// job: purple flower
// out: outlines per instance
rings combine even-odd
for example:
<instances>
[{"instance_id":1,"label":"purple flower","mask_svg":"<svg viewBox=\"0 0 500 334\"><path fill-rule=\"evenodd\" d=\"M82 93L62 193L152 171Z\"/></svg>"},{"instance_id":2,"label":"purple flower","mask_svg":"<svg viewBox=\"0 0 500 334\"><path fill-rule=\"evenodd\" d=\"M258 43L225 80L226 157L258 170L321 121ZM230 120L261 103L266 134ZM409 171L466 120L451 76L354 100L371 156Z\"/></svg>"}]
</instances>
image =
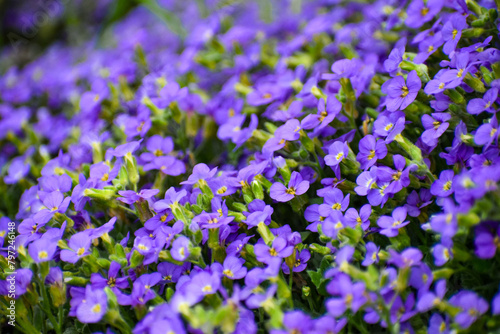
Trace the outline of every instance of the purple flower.
<instances>
[{"instance_id":1,"label":"purple flower","mask_svg":"<svg viewBox=\"0 0 500 334\"><path fill-rule=\"evenodd\" d=\"M301 250L300 253L297 249L296 254L295 262L293 266L293 272L301 272L305 270L307 266L307 263L311 257L310 251L306 249ZM290 273L290 269L286 263L284 262L281 267L283 271L286 275Z\"/></svg>"},{"instance_id":2,"label":"purple flower","mask_svg":"<svg viewBox=\"0 0 500 334\"><path fill-rule=\"evenodd\" d=\"M461 328L466 329L470 327L482 314L486 313L489 307L488 303L482 298L473 292L464 290L459 292L455 295L450 298L449 303L453 306L458 307L462 310L455 316L455 321Z\"/></svg>"},{"instance_id":3,"label":"purple flower","mask_svg":"<svg viewBox=\"0 0 500 334\"><path fill-rule=\"evenodd\" d=\"M168 137L164 138L159 135L154 135L149 138L146 145L148 152L142 153L141 155L141 159L146 162L150 162L156 158L167 154L171 152L174 148L174 144L172 138Z\"/></svg>"},{"instance_id":4,"label":"purple flower","mask_svg":"<svg viewBox=\"0 0 500 334\"><path fill-rule=\"evenodd\" d=\"M98 273L92 273L90 279L91 284L94 289L103 289L107 286L113 290L118 289L116 288L124 289L129 287L128 276L122 277L118 277L121 267L118 262L112 261L107 274L107 278L103 277Z\"/></svg>"},{"instance_id":5,"label":"purple flower","mask_svg":"<svg viewBox=\"0 0 500 334\"><path fill-rule=\"evenodd\" d=\"M286 240L282 237L276 237L272 243L271 247L270 247L263 243L259 243L254 246L254 251L258 261L268 264L274 262L278 259L285 258L293 254L294 246L289 246Z\"/></svg>"},{"instance_id":6,"label":"purple flower","mask_svg":"<svg viewBox=\"0 0 500 334\"><path fill-rule=\"evenodd\" d=\"M37 263L44 262L52 260L57 248L57 243L52 240L48 238L44 238L42 237L29 245L29 253L32 259Z\"/></svg>"},{"instance_id":7,"label":"purple flower","mask_svg":"<svg viewBox=\"0 0 500 334\"><path fill-rule=\"evenodd\" d=\"M141 142L142 142L142 139L138 141L132 141L118 146L114 149L110 149L110 155L116 157L124 157L128 155L131 156L132 152L136 151L139 147Z\"/></svg>"},{"instance_id":8,"label":"purple flower","mask_svg":"<svg viewBox=\"0 0 500 334\"><path fill-rule=\"evenodd\" d=\"M492 113L495 113L495 108L494 110L493 105L496 101L498 97L498 88L492 88L487 91L482 98L477 98L470 100L467 106L467 112L474 115L479 114L485 111Z\"/></svg>"},{"instance_id":9,"label":"purple flower","mask_svg":"<svg viewBox=\"0 0 500 334\"><path fill-rule=\"evenodd\" d=\"M405 204L409 216L414 217L418 217L420 214L420 209L425 207L432 203L432 196L430 190L424 188L420 190L420 193L417 193L414 189L408 196L407 200L407 204Z\"/></svg>"},{"instance_id":10,"label":"purple flower","mask_svg":"<svg viewBox=\"0 0 500 334\"><path fill-rule=\"evenodd\" d=\"M150 288L159 283L161 279L161 274L156 272L152 274L144 274L139 277L134 283L132 289L132 293L129 295L125 294L118 290L114 291L117 297L117 300L120 305L130 305L136 307L141 305L145 305L148 301L152 299L156 296L155 292Z\"/></svg>"},{"instance_id":11,"label":"purple flower","mask_svg":"<svg viewBox=\"0 0 500 334\"><path fill-rule=\"evenodd\" d=\"M431 316L429 323L428 332L431 333L449 334L452 333L449 329L449 320L447 317L446 322L442 317L442 316L436 313Z\"/></svg>"},{"instance_id":12,"label":"purple flower","mask_svg":"<svg viewBox=\"0 0 500 334\"><path fill-rule=\"evenodd\" d=\"M485 259L489 259L494 257L497 251L498 245L500 238L500 224L492 222L485 222L476 227L476 235L474 240L475 248L475 254L480 258Z\"/></svg>"},{"instance_id":13,"label":"purple flower","mask_svg":"<svg viewBox=\"0 0 500 334\"><path fill-rule=\"evenodd\" d=\"M100 289L92 289L91 285L87 285L85 290L85 294L84 298L78 305L76 309L76 315L79 321L83 323L96 323L100 321L103 317L107 310L107 297L104 291Z\"/></svg>"},{"instance_id":14,"label":"purple flower","mask_svg":"<svg viewBox=\"0 0 500 334\"><path fill-rule=\"evenodd\" d=\"M327 315L319 318L315 320L315 324L314 333L321 334L335 334L340 332L347 323L347 318L342 318L336 321L334 317Z\"/></svg>"},{"instance_id":15,"label":"purple flower","mask_svg":"<svg viewBox=\"0 0 500 334\"><path fill-rule=\"evenodd\" d=\"M18 299L21 296L26 293L31 286L31 281L33 276L33 272L27 268L21 268L17 269L15 274L11 274L7 276L5 280L0 281L0 295L7 296L12 294L12 285L15 285L14 291L15 291L14 295L14 299Z\"/></svg>"},{"instance_id":16,"label":"purple flower","mask_svg":"<svg viewBox=\"0 0 500 334\"><path fill-rule=\"evenodd\" d=\"M291 311L284 314L283 320L283 324L286 330L271 330L270 334L298 333L310 333L313 327L313 323L310 317L301 311Z\"/></svg>"},{"instance_id":17,"label":"purple flower","mask_svg":"<svg viewBox=\"0 0 500 334\"><path fill-rule=\"evenodd\" d=\"M188 238L182 235L177 238L176 238L172 244L171 253L172 258L173 258L178 261L182 262L186 260L190 254L190 242Z\"/></svg>"},{"instance_id":18,"label":"purple flower","mask_svg":"<svg viewBox=\"0 0 500 334\"><path fill-rule=\"evenodd\" d=\"M194 166L192 173L188 178L188 180L186 181L181 182L181 184L193 185L197 183L200 183L207 180L212 178L216 173L217 171L217 167L211 169L205 164L201 163Z\"/></svg>"},{"instance_id":19,"label":"purple flower","mask_svg":"<svg viewBox=\"0 0 500 334\"><path fill-rule=\"evenodd\" d=\"M324 161L325 159L325 164L329 166L335 166L339 165L342 160L348 156L349 152L349 148L346 142L336 141L328 148L328 155L325 156Z\"/></svg>"},{"instance_id":20,"label":"purple flower","mask_svg":"<svg viewBox=\"0 0 500 334\"><path fill-rule=\"evenodd\" d=\"M174 283L178 282L178 281L181 276L184 269L184 267L171 263L165 262L163 262L158 264L157 268L158 272L162 275L162 280L163 278L162 284L169 283ZM189 266L189 263L185 263L188 264Z\"/></svg>"},{"instance_id":21,"label":"purple flower","mask_svg":"<svg viewBox=\"0 0 500 334\"><path fill-rule=\"evenodd\" d=\"M403 56L405 52L405 48L404 45L400 46L398 41L398 45L392 49L388 57L388 59L384 61L384 68L388 73L396 75L399 70L400 65L403 60Z\"/></svg>"},{"instance_id":22,"label":"purple flower","mask_svg":"<svg viewBox=\"0 0 500 334\"><path fill-rule=\"evenodd\" d=\"M354 227L361 226L364 231L365 231L369 228L370 224L369 218L371 214L372 206L368 204L363 205L358 213L356 209L350 207L346 212L344 217L346 222L350 227Z\"/></svg>"},{"instance_id":23,"label":"purple flower","mask_svg":"<svg viewBox=\"0 0 500 334\"><path fill-rule=\"evenodd\" d=\"M405 120L404 113L400 112L395 112L387 114L387 113L380 114L376 121L374 123L374 134L375 134L381 137L386 137L385 141L386 145L393 141L395 137L403 131L405 127Z\"/></svg>"},{"instance_id":24,"label":"purple flower","mask_svg":"<svg viewBox=\"0 0 500 334\"><path fill-rule=\"evenodd\" d=\"M405 22L408 27L413 28L419 28L425 23L433 19L435 15L439 13L443 5L444 1L442 0L437 0L424 2L423 0L413 0L407 9L407 17Z\"/></svg>"},{"instance_id":25,"label":"purple flower","mask_svg":"<svg viewBox=\"0 0 500 334\"><path fill-rule=\"evenodd\" d=\"M432 195L442 197L447 197L454 192L453 186L453 182L455 175L454 170L445 170L441 172L439 179L434 182L431 186L430 191Z\"/></svg>"},{"instance_id":26,"label":"purple flower","mask_svg":"<svg viewBox=\"0 0 500 334\"><path fill-rule=\"evenodd\" d=\"M277 286L276 284L272 284L265 292L264 294L255 294L249 297L246 301L246 305L251 309L256 309L262 306L263 306L263 304L267 302L271 302L273 297L275 294L277 290Z\"/></svg>"},{"instance_id":27,"label":"purple flower","mask_svg":"<svg viewBox=\"0 0 500 334\"><path fill-rule=\"evenodd\" d=\"M446 280L439 280L435 286L435 292L429 291L426 292L419 297L417 304L417 309L421 312L426 312L434 307L438 306L443 299L445 295L446 291Z\"/></svg>"},{"instance_id":28,"label":"purple flower","mask_svg":"<svg viewBox=\"0 0 500 334\"><path fill-rule=\"evenodd\" d=\"M212 274L203 271L199 273L194 276L189 284L186 288L190 293L192 293L203 296L212 294L216 293L220 286L220 278L218 274Z\"/></svg>"},{"instance_id":29,"label":"purple flower","mask_svg":"<svg viewBox=\"0 0 500 334\"><path fill-rule=\"evenodd\" d=\"M401 76L398 76L387 81L382 85L381 89L384 94L387 94L387 98L386 103L387 110L392 111L403 110L414 101L421 87L421 81L417 74L415 70L409 73L405 83L405 79Z\"/></svg>"},{"instance_id":30,"label":"purple flower","mask_svg":"<svg viewBox=\"0 0 500 334\"><path fill-rule=\"evenodd\" d=\"M407 216L407 211L405 207L397 207L393 212L392 217L388 216L382 216L378 219L377 224L383 229L379 233L387 236L388 237L396 237L399 233L399 228L406 226L410 221L404 221Z\"/></svg>"},{"instance_id":31,"label":"purple flower","mask_svg":"<svg viewBox=\"0 0 500 334\"><path fill-rule=\"evenodd\" d=\"M183 189L178 192L174 189L176 188L171 187L166 191L165 195L164 200L160 200L154 203L153 207L154 207L155 211L159 212L164 211L168 209L172 209L178 206L179 206L179 202L187 195L187 191Z\"/></svg>"},{"instance_id":32,"label":"purple flower","mask_svg":"<svg viewBox=\"0 0 500 334\"><path fill-rule=\"evenodd\" d=\"M497 293L493 299L492 302L492 313L493 315L497 315L500 314L500 293Z\"/></svg>"},{"instance_id":33,"label":"purple flower","mask_svg":"<svg viewBox=\"0 0 500 334\"><path fill-rule=\"evenodd\" d=\"M183 162L177 159L172 156L163 156L161 157L156 157L149 163L144 166L144 171L155 170L159 170L166 175L177 176L186 172L185 166Z\"/></svg>"},{"instance_id":34,"label":"purple flower","mask_svg":"<svg viewBox=\"0 0 500 334\"><path fill-rule=\"evenodd\" d=\"M293 171L291 175L290 180L288 184L288 188L281 183L277 182L272 185L270 189L270 194L271 198L279 202L287 202L291 200L296 196L304 194L309 188L309 182L304 180L299 172Z\"/></svg>"},{"instance_id":35,"label":"purple flower","mask_svg":"<svg viewBox=\"0 0 500 334\"><path fill-rule=\"evenodd\" d=\"M238 147L244 144L247 140L251 138L253 132L257 127L258 123L258 119L256 115L252 113L250 123L248 127L243 129L242 126L245 121L246 117L245 115L239 115L229 118L227 122L219 127L217 134L221 140L226 140L230 139Z\"/></svg>"},{"instance_id":36,"label":"purple flower","mask_svg":"<svg viewBox=\"0 0 500 334\"><path fill-rule=\"evenodd\" d=\"M22 157L18 157L13 159L8 169L8 174L4 178L5 183L8 184L14 184L16 183L25 177L28 173L30 168L30 164L23 161L26 160Z\"/></svg>"},{"instance_id":37,"label":"purple flower","mask_svg":"<svg viewBox=\"0 0 500 334\"><path fill-rule=\"evenodd\" d=\"M221 216L219 213L210 213L202 212L201 214L197 216L192 219L192 223L196 223L201 227L207 229L219 228L220 227L229 224L232 220L233 222L234 217Z\"/></svg>"},{"instance_id":38,"label":"purple flower","mask_svg":"<svg viewBox=\"0 0 500 334\"><path fill-rule=\"evenodd\" d=\"M326 193L324 197L324 203L320 205L318 211L320 216L327 217L335 210L345 211L348 208L349 204L350 195L348 194L344 197L343 193L340 189L334 188Z\"/></svg>"},{"instance_id":39,"label":"purple flower","mask_svg":"<svg viewBox=\"0 0 500 334\"><path fill-rule=\"evenodd\" d=\"M138 193L137 193L131 190L120 191L118 192L122 197L116 198L119 200L127 204L132 204L138 201L142 200L146 200L151 198L156 195L159 191L158 189L143 189Z\"/></svg>"},{"instance_id":40,"label":"purple flower","mask_svg":"<svg viewBox=\"0 0 500 334\"><path fill-rule=\"evenodd\" d=\"M359 152L356 158L359 163L361 164L361 168L366 170L372 166L376 163L378 159L383 159L387 154L387 148L383 140L378 140L372 135L367 135L360 140L359 145Z\"/></svg>"},{"instance_id":41,"label":"purple flower","mask_svg":"<svg viewBox=\"0 0 500 334\"><path fill-rule=\"evenodd\" d=\"M247 270L247 268L243 266L243 265L245 261L237 257L233 256L228 256L224 261L222 274L232 280L240 279L246 276Z\"/></svg>"},{"instance_id":42,"label":"purple flower","mask_svg":"<svg viewBox=\"0 0 500 334\"><path fill-rule=\"evenodd\" d=\"M392 249L389 250L390 256L387 262L394 265L399 268L405 268L415 266L420 264L423 256L421 250L414 248L406 248L401 254Z\"/></svg>"},{"instance_id":43,"label":"purple flower","mask_svg":"<svg viewBox=\"0 0 500 334\"><path fill-rule=\"evenodd\" d=\"M362 263L363 266L368 266L374 263L378 263L379 259L379 255L380 247L379 247L372 242L368 242L366 245L366 253L364 261Z\"/></svg>"},{"instance_id":44,"label":"purple flower","mask_svg":"<svg viewBox=\"0 0 500 334\"><path fill-rule=\"evenodd\" d=\"M63 194L59 191L55 191L45 195L41 198L44 208L39 211L35 214L34 219L37 223L42 224L47 222L57 213L65 213L69 205L71 198L67 197L65 198Z\"/></svg>"},{"instance_id":45,"label":"purple flower","mask_svg":"<svg viewBox=\"0 0 500 334\"><path fill-rule=\"evenodd\" d=\"M436 266L441 266L448 262L453 256L452 246L452 242L447 240L450 240L448 239L443 239L443 241L441 244L437 244L432 248L432 252L434 257L434 262Z\"/></svg>"},{"instance_id":46,"label":"purple flower","mask_svg":"<svg viewBox=\"0 0 500 334\"><path fill-rule=\"evenodd\" d=\"M271 216L274 210L270 205L266 205L261 211L255 211L250 214L245 221L246 224L250 227L254 227L258 226L258 224L262 222L266 225L269 225L271 222Z\"/></svg>"},{"instance_id":47,"label":"purple flower","mask_svg":"<svg viewBox=\"0 0 500 334\"><path fill-rule=\"evenodd\" d=\"M442 205L443 205L444 212L433 215L430 219L430 225L433 231L440 233L443 237L453 237L456 233L458 229L457 214L459 211L450 199L445 199Z\"/></svg>"},{"instance_id":48,"label":"purple flower","mask_svg":"<svg viewBox=\"0 0 500 334\"><path fill-rule=\"evenodd\" d=\"M118 174L121 167L121 163L118 163L112 168L107 164L103 162L93 164L90 168L89 182L93 182L96 184L96 188L102 188L105 186L109 185L111 181L115 179Z\"/></svg>"},{"instance_id":49,"label":"purple flower","mask_svg":"<svg viewBox=\"0 0 500 334\"><path fill-rule=\"evenodd\" d=\"M324 128L334 120L336 116L341 112L342 104L332 95L327 98L326 105L324 100L320 99L317 106L318 112L317 114L310 114L305 117L301 122L301 127L305 129L314 129L315 133L320 130Z\"/></svg>"},{"instance_id":50,"label":"purple flower","mask_svg":"<svg viewBox=\"0 0 500 334\"><path fill-rule=\"evenodd\" d=\"M338 274L327 286L327 291L331 294L337 296L336 298L331 298L326 301L326 307L329 313L335 317L341 316L347 309L351 309L355 313L365 304L367 300L365 296L365 284L360 282L353 283L348 275L344 274Z\"/></svg>"},{"instance_id":51,"label":"purple flower","mask_svg":"<svg viewBox=\"0 0 500 334\"><path fill-rule=\"evenodd\" d=\"M453 51L454 51L460 39L462 34L462 30L467 27L466 18L462 15L457 13L450 18L444 25L442 31L442 35L445 42L443 48L443 52L448 55Z\"/></svg>"},{"instance_id":52,"label":"purple flower","mask_svg":"<svg viewBox=\"0 0 500 334\"><path fill-rule=\"evenodd\" d=\"M395 171L389 168L385 167L379 167L377 175L379 181L386 182L392 181L389 186L385 190L386 192L392 194L396 194L404 188L408 187L410 183L409 172L418 168L416 165L411 165L405 168L406 164L406 159L402 156L397 154L393 156L394 165L396 169Z\"/></svg>"},{"instance_id":53,"label":"purple flower","mask_svg":"<svg viewBox=\"0 0 500 334\"><path fill-rule=\"evenodd\" d=\"M477 130L475 135L474 140L477 145L484 145L485 148L487 148L493 143L498 144L498 139L500 134L498 121L496 115L495 115L490 119L489 123L482 124Z\"/></svg>"},{"instance_id":54,"label":"purple flower","mask_svg":"<svg viewBox=\"0 0 500 334\"><path fill-rule=\"evenodd\" d=\"M324 221L322 225L322 231L326 236L334 239L338 239L338 232L346 227L346 222L344 216L340 210L333 210Z\"/></svg>"},{"instance_id":55,"label":"purple flower","mask_svg":"<svg viewBox=\"0 0 500 334\"><path fill-rule=\"evenodd\" d=\"M89 235L89 232L85 231L72 235L68 243L70 250L66 249L63 249L60 254L60 257L62 261L70 263L75 263L81 258L90 254L89 248L92 240Z\"/></svg>"},{"instance_id":56,"label":"purple flower","mask_svg":"<svg viewBox=\"0 0 500 334\"><path fill-rule=\"evenodd\" d=\"M448 120L451 119L451 115L446 113L433 113L432 116L426 114L422 116L422 124L426 130L422 135L422 140L426 145L431 146L435 146L439 138L446 130L449 126Z\"/></svg>"}]
</instances>

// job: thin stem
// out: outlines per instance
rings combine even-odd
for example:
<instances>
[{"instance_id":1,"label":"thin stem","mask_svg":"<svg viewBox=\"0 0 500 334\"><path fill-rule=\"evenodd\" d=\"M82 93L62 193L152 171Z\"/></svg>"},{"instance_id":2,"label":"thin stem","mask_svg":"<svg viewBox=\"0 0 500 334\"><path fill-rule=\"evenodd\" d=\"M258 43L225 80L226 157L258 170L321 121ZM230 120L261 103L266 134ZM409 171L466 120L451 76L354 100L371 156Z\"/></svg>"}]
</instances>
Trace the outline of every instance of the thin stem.
<instances>
[{"instance_id":1,"label":"thin stem","mask_svg":"<svg viewBox=\"0 0 500 334\"><path fill-rule=\"evenodd\" d=\"M290 303L292 309L294 307L293 298L292 287L293 289L293 268L294 267L290 268L289 282L290 296Z\"/></svg>"},{"instance_id":2,"label":"thin stem","mask_svg":"<svg viewBox=\"0 0 500 334\"><path fill-rule=\"evenodd\" d=\"M55 330L57 334L61 334L61 325L57 323L57 321L51 311L51 310L47 293L44 286L39 278L37 277L36 279L39 285L40 285L40 289L42 294L43 302L43 308L40 304L41 309L46 313L49 319L53 325L54 329Z\"/></svg>"}]
</instances>

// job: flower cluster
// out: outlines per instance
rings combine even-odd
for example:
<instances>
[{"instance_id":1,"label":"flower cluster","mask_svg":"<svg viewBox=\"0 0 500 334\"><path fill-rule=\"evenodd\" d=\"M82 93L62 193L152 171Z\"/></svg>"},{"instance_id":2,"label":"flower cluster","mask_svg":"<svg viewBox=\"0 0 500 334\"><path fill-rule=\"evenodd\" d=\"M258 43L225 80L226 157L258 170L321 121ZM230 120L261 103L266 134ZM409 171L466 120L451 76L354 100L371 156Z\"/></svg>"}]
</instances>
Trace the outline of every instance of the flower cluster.
<instances>
[{"instance_id":1,"label":"flower cluster","mask_svg":"<svg viewBox=\"0 0 500 334\"><path fill-rule=\"evenodd\" d=\"M120 18L117 9L107 8L116 22L102 31L96 47L96 37L82 43L55 43L25 64L11 65L17 49L7 50L0 60L0 142L0 236L1 248L0 301L10 303L9 245L15 247L18 270L15 278L18 328L23 332L190 333L421 333L492 332L500 328L499 257L500 237L500 134L497 116L500 67L498 1L429 0L391 1L268 1L222 4L211 1L143 1ZM17 224L15 245L6 237L11 220Z\"/></svg>"}]
</instances>

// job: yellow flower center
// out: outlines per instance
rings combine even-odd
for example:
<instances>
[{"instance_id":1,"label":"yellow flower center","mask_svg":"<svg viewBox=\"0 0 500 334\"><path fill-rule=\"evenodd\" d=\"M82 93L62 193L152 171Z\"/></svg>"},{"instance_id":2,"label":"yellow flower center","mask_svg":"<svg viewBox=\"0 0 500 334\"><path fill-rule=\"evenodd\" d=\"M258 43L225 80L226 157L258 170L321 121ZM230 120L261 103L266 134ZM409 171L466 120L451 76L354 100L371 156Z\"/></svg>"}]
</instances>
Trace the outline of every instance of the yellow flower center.
<instances>
[{"instance_id":1,"label":"yellow flower center","mask_svg":"<svg viewBox=\"0 0 500 334\"><path fill-rule=\"evenodd\" d=\"M455 39L457 34L458 34L458 32L455 28L455 30L453 30L452 34L452 38Z\"/></svg>"},{"instance_id":2,"label":"yellow flower center","mask_svg":"<svg viewBox=\"0 0 500 334\"><path fill-rule=\"evenodd\" d=\"M295 188L293 187L289 187L291 188L288 188L285 192L288 194L295 195Z\"/></svg>"},{"instance_id":3,"label":"yellow flower center","mask_svg":"<svg viewBox=\"0 0 500 334\"><path fill-rule=\"evenodd\" d=\"M108 279L107 284L110 287L114 287L116 284L116 279L113 277L112 277Z\"/></svg>"},{"instance_id":4,"label":"yellow flower center","mask_svg":"<svg viewBox=\"0 0 500 334\"><path fill-rule=\"evenodd\" d=\"M374 158L375 156L375 150L370 150L370 152L368 156L368 160L370 160Z\"/></svg>"},{"instance_id":5,"label":"yellow flower center","mask_svg":"<svg viewBox=\"0 0 500 334\"><path fill-rule=\"evenodd\" d=\"M452 185L452 181L447 181L443 186L443 190L445 191L449 191L450 190Z\"/></svg>"},{"instance_id":6,"label":"yellow flower center","mask_svg":"<svg viewBox=\"0 0 500 334\"><path fill-rule=\"evenodd\" d=\"M40 251L38 254L39 259L46 259L48 257L48 253L45 251Z\"/></svg>"},{"instance_id":7,"label":"yellow flower center","mask_svg":"<svg viewBox=\"0 0 500 334\"><path fill-rule=\"evenodd\" d=\"M101 305L99 304L97 304L90 310L94 313L100 313L101 311Z\"/></svg>"},{"instance_id":8,"label":"yellow flower center","mask_svg":"<svg viewBox=\"0 0 500 334\"><path fill-rule=\"evenodd\" d=\"M225 186L223 186L217 190L217 194L222 194L226 192L227 191L227 187Z\"/></svg>"},{"instance_id":9,"label":"yellow flower center","mask_svg":"<svg viewBox=\"0 0 500 334\"><path fill-rule=\"evenodd\" d=\"M337 161L341 159L343 159L341 158L345 155L341 152L336 155L336 159Z\"/></svg>"},{"instance_id":10,"label":"yellow flower center","mask_svg":"<svg viewBox=\"0 0 500 334\"><path fill-rule=\"evenodd\" d=\"M403 98L407 96L409 94L409 90L407 86L403 86L402 89L401 97L403 97Z\"/></svg>"},{"instance_id":11,"label":"yellow flower center","mask_svg":"<svg viewBox=\"0 0 500 334\"><path fill-rule=\"evenodd\" d=\"M319 121L322 122L328 114L326 111L322 111L320 114Z\"/></svg>"},{"instance_id":12,"label":"yellow flower center","mask_svg":"<svg viewBox=\"0 0 500 334\"><path fill-rule=\"evenodd\" d=\"M421 16L424 16L428 14L429 10L429 8L425 7L421 9Z\"/></svg>"},{"instance_id":13,"label":"yellow flower center","mask_svg":"<svg viewBox=\"0 0 500 334\"><path fill-rule=\"evenodd\" d=\"M439 89L443 89L445 85L445 83L441 82L443 83L440 83L438 87Z\"/></svg>"},{"instance_id":14,"label":"yellow flower center","mask_svg":"<svg viewBox=\"0 0 500 334\"><path fill-rule=\"evenodd\" d=\"M79 248L77 251L77 255L80 256L84 254L85 250L84 248Z\"/></svg>"},{"instance_id":15,"label":"yellow flower center","mask_svg":"<svg viewBox=\"0 0 500 334\"><path fill-rule=\"evenodd\" d=\"M102 176L101 181L108 181L109 177L109 175L110 174L106 173Z\"/></svg>"},{"instance_id":16,"label":"yellow flower center","mask_svg":"<svg viewBox=\"0 0 500 334\"><path fill-rule=\"evenodd\" d=\"M341 209L341 205L340 203L336 203L332 205L332 209L335 210L339 210Z\"/></svg>"},{"instance_id":17,"label":"yellow flower center","mask_svg":"<svg viewBox=\"0 0 500 334\"><path fill-rule=\"evenodd\" d=\"M209 285L207 285L203 287L202 290L204 292L210 292L212 291L212 287Z\"/></svg>"},{"instance_id":18,"label":"yellow flower center","mask_svg":"<svg viewBox=\"0 0 500 334\"><path fill-rule=\"evenodd\" d=\"M223 271L223 274L230 278L234 276L233 272L231 270L227 269Z\"/></svg>"},{"instance_id":19,"label":"yellow flower center","mask_svg":"<svg viewBox=\"0 0 500 334\"><path fill-rule=\"evenodd\" d=\"M136 130L138 131L136 132L141 132L145 124L144 120L143 122L141 122L139 126L138 126Z\"/></svg>"},{"instance_id":20,"label":"yellow flower center","mask_svg":"<svg viewBox=\"0 0 500 334\"><path fill-rule=\"evenodd\" d=\"M276 257L278 255L277 251L273 248L270 248L269 253L271 256Z\"/></svg>"},{"instance_id":21,"label":"yellow flower center","mask_svg":"<svg viewBox=\"0 0 500 334\"><path fill-rule=\"evenodd\" d=\"M440 333L444 332L446 329L446 323L443 321L439 327L439 329Z\"/></svg>"}]
</instances>

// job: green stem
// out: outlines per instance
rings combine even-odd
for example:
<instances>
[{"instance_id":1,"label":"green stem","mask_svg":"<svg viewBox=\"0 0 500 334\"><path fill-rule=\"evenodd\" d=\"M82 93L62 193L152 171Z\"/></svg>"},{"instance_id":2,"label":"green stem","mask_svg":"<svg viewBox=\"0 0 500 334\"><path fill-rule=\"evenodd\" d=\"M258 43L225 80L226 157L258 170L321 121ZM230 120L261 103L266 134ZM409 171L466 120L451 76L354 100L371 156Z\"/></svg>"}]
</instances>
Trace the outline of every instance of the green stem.
<instances>
[{"instance_id":1,"label":"green stem","mask_svg":"<svg viewBox=\"0 0 500 334\"><path fill-rule=\"evenodd\" d=\"M28 334L37 334L42 333L38 330L32 325L27 321L22 323L18 322L17 321L17 325L22 329L22 332L24 332Z\"/></svg>"},{"instance_id":2,"label":"green stem","mask_svg":"<svg viewBox=\"0 0 500 334\"><path fill-rule=\"evenodd\" d=\"M38 277L36 279L39 285L40 285L40 289L42 294L43 302L43 308L41 305L41 308L47 315L49 319L53 325L54 329L55 330L57 334L61 334L62 333L61 328L61 324L58 324L58 323L51 311L51 309L47 293L45 289L45 286Z\"/></svg>"},{"instance_id":3,"label":"green stem","mask_svg":"<svg viewBox=\"0 0 500 334\"><path fill-rule=\"evenodd\" d=\"M127 207L122 205L118 205L119 208L124 210L132 214L137 216L137 212L136 211L131 209Z\"/></svg>"},{"instance_id":4,"label":"green stem","mask_svg":"<svg viewBox=\"0 0 500 334\"><path fill-rule=\"evenodd\" d=\"M293 300L293 295L292 291L293 283L293 265L291 269L290 267L289 283L290 295L290 305L293 310L294 305Z\"/></svg>"}]
</instances>

